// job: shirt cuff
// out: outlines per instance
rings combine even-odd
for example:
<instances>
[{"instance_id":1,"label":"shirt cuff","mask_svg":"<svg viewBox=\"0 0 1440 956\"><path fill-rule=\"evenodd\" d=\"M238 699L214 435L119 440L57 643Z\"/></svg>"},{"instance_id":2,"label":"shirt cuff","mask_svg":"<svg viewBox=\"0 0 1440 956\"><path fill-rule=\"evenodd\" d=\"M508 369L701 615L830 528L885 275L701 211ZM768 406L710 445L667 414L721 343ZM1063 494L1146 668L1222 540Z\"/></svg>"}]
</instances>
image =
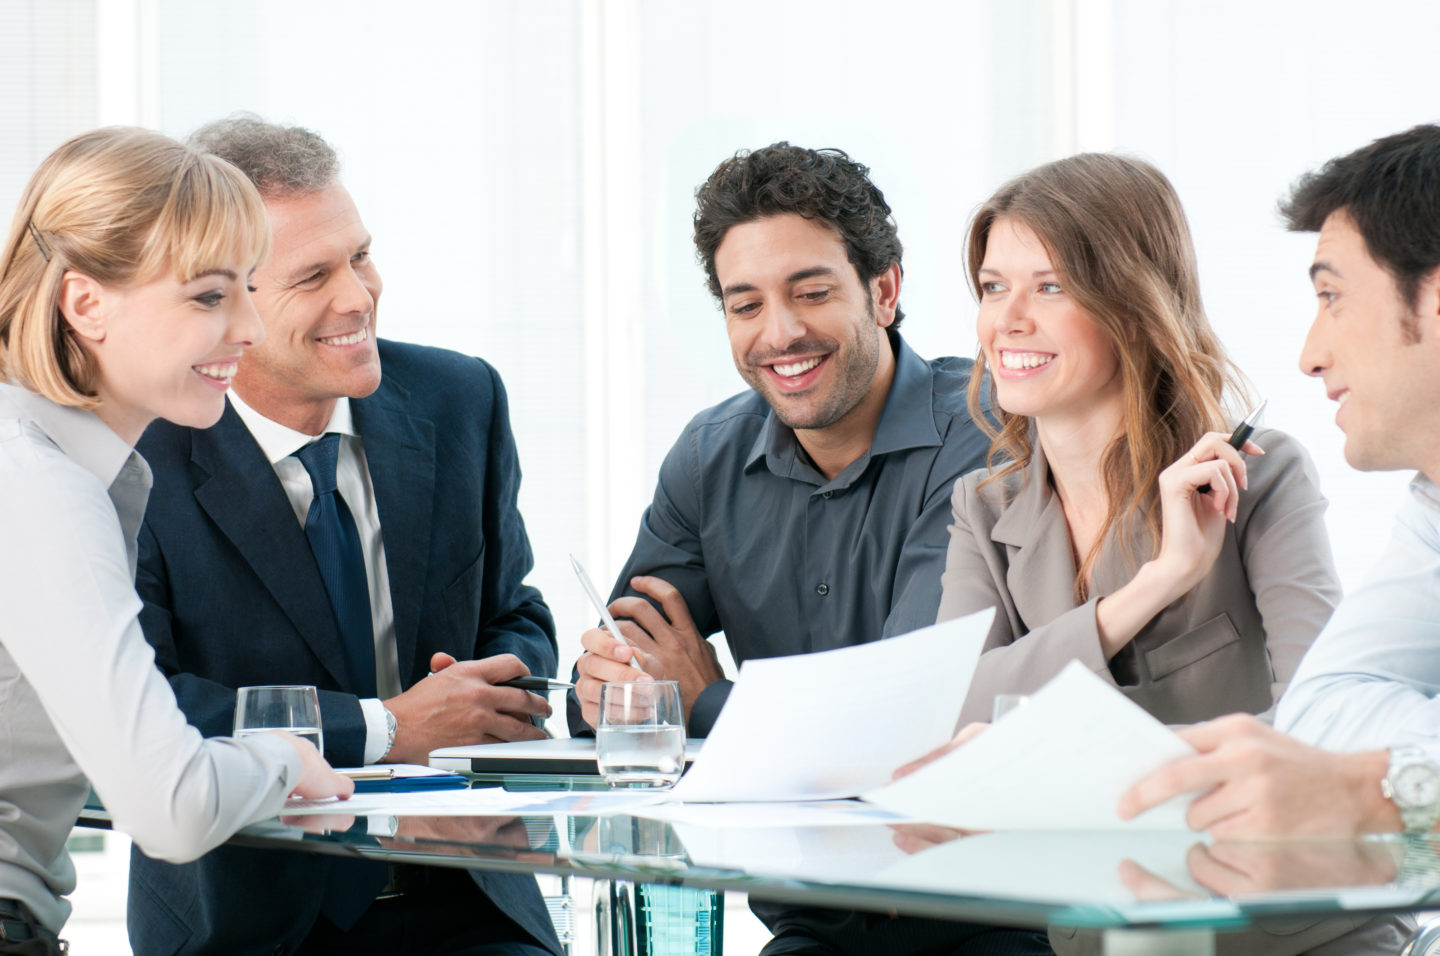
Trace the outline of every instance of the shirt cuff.
<instances>
[{"instance_id":1,"label":"shirt cuff","mask_svg":"<svg viewBox=\"0 0 1440 956\"><path fill-rule=\"evenodd\" d=\"M734 682L722 679L710 683L696 699L691 709L687 735L693 738L707 737L724 706Z\"/></svg>"},{"instance_id":2,"label":"shirt cuff","mask_svg":"<svg viewBox=\"0 0 1440 956\"><path fill-rule=\"evenodd\" d=\"M380 699L359 699L366 728L366 737L363 758L365 765L378 763L386 753L388 745L388 735L385 708Z\"/></svg>"}]
</instances>

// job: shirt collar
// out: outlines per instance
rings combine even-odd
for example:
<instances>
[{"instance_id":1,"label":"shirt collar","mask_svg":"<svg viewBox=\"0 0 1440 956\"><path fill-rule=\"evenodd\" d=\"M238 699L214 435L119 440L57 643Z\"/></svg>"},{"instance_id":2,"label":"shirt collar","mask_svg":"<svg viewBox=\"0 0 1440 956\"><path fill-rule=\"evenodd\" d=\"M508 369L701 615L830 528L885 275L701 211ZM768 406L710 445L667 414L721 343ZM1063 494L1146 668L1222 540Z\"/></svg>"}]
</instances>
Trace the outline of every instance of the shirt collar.
<instances>
[{"instance_id":1,"label":"shirt collar","mask_svg":"<svg viewBox=\"0 0 1440 956\"><path fill-rule=\"evenodd\" d=\"M0 398L5 398L17 408L23 416L35 422L66 456L96 476L106 488L110 487L135 452L133 448L90 410L60 405L24 387L0 382Z\"/></svg>"},{"instance_id":2,"label":"shirt collar","mask_svg":"<svg viewBox=\"0 0 1440 956\"><path fill-rule=\"evenodd\" d=\"M915 353L898 333L893 333L896 354L895 373L868 455L872 457L912 448L939 446L942 442L934 420L933 371L929 363ZM800 465L817 475L799 454L799 444L792 429L780 422L772 409L767 415L765 421L750 450L745 467L746 473L768 458L772 473L795 478L795 466Z\"/></svg>"},{"instance_id":3,"label":"shirt collar","mask_svg":"<svg viewBox=\"0 0 1440 956\"><path fill-rule=\"evenodd\" d=\"M1433 513L1440 512L1440 487L1422 473L1417 473L1410 483L1410 488L1412 493L1420 503Z\"/></svg>"},{"instance_id":4,"label":"shirt collar","mask_svg":"<svg viewBox=\"0 0 1440 956\"><path fill-rule=\"evenodd\" d=\"M279 463L310 443L317 437L294 430L270 419L246 404L232 389L228 395L230 402L272 465ZM331 418L322 434L332 432L352 436L356 435L349 398L341 396L338 400Z\"/></svg>"}]
</instances>

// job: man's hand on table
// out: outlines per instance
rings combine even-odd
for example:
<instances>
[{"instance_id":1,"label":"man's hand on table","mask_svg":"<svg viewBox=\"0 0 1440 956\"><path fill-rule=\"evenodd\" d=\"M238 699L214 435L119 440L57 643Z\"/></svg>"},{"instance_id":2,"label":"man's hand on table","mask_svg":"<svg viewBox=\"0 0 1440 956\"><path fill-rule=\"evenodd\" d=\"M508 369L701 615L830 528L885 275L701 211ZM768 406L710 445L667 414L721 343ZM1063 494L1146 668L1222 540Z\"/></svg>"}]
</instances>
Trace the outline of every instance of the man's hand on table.
<instances>
[{"instance_id":1,"label":"man's hand on table","mask_svg":"<svg viewBox=\"0 0 1440 956\"><path fill-rule=\"evenodd\" d=\"M542 739L547 735L530 721L532 716L549 717L552 709L544 697L516 688L494 686L500 682L529 674L528 667L512 653L471 661L457 661L448 654L438 653L431 657L431 674L400 695L383 702L396 718L398 732L385 762L426 764L432 750L448 746Z\"/></svg>"}]
</instances>

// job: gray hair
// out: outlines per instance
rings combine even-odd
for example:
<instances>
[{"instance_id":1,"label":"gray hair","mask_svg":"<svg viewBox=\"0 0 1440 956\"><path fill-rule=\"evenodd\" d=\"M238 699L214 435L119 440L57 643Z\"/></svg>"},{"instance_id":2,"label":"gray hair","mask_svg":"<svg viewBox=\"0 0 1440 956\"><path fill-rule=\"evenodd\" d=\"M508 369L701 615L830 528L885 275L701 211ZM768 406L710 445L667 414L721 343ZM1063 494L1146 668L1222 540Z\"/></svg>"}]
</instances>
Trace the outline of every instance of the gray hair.
<instances>
[{"instance_id":1,"label":"gray hair","mask_svg":"<svg viewBox=\"0 0 1440 956\"><path fill-rule=\"evenodd\" d=\"M264 198L284 198L312 193L333 186L338 178L340 164L335 150L314 131L299 126L283 126L267 122L254 114L241 112L203 126L190 135L186 143L195 149L217 155L240 169L255 185Z\"/></svg>"}]
</instances>

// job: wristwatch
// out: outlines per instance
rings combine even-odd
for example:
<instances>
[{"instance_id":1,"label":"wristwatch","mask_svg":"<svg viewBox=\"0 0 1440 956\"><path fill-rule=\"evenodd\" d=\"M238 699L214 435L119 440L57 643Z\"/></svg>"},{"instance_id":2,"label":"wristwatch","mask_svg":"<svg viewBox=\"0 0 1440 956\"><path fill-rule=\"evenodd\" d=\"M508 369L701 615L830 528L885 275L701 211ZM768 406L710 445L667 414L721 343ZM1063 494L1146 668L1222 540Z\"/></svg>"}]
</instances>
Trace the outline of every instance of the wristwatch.
<instances>
[{"instance_id":1,"label":"wristwatch","mask_svg":"<svg viewBox=\"0 0 1440 956\"><path fill-rule=\"evenodd\" d=\"M1400 812L1405 833L1421 833L1429 831L1440 818L1440 770L1423 748L1411 745L1391 747L1388 770L1381 782L1382 795L1394 803Z\"/></svg>"},{"instance_id":2,"label":"wristwatch","mask_svg":"<svg viewBox=\"0 0 1440 956\"><path fill-rule=\"evenodd\" d=\"M397 734L398 724L397 720L392 711L382 703L382 708L385 717L387 740L386 747L380 758L380 762L383 762L393 748Z\"/></svg>"}]
</instances>

